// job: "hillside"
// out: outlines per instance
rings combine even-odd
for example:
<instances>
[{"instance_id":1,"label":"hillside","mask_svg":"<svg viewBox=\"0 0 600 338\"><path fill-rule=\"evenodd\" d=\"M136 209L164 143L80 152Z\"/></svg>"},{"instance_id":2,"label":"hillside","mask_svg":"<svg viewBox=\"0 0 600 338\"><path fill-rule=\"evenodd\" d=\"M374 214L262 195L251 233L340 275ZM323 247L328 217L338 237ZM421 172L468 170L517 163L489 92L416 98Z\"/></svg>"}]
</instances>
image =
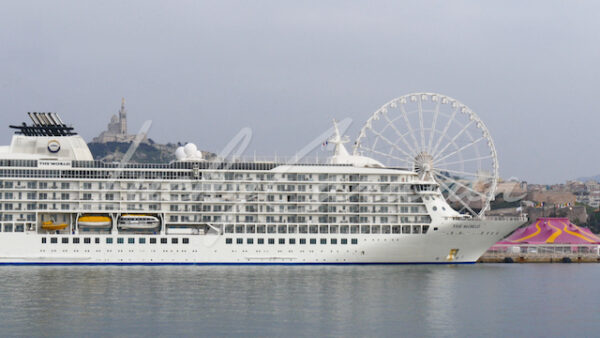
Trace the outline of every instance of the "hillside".
<instances>
[{"instance_id":1,"label":"hillside","mask_svg":"<svg viewBox=\"0 0 600 338\"><path fill-rule=\"evenodd\" d=\"M159 144L151 142L149 143L140 143L136 151L133 155L131 161L138 163L167 163L175 160L175 150L182 144L174 144L170 143L166 144ZM110 142L104 143L90 142L88 146L95 160L110 162L120 161L129 148L132 143L124 142ZM214 158L215 154L208 152L202 151L203 155L205 159L210 159Z\"/></svg>"}]
</instances>

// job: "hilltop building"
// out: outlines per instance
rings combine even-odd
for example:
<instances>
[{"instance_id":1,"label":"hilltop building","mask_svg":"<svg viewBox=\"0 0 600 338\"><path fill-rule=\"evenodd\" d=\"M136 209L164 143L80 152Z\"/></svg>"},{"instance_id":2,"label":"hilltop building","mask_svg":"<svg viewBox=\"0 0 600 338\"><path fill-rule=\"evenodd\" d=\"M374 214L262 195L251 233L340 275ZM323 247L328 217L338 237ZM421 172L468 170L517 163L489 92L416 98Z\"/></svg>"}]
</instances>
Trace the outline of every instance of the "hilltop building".
<instances>
[{"instance_id":1,"label":"hilltop building","mask_svg":"<svg viewBox=\"0 0 600 338\"><path fill-rule=\"evenodd\" d=\"M122 99L121 107L117 115L113 115L108 125L107 130L103 131L99 136L93 139L94 144L95 143L122 142L126 143L134 141L136 135L132 134L128 134L127 125L127 112L125 108L125 100L123 97ZM147 142L146 134L141 142Z\"/></svg>"}]
</instances>

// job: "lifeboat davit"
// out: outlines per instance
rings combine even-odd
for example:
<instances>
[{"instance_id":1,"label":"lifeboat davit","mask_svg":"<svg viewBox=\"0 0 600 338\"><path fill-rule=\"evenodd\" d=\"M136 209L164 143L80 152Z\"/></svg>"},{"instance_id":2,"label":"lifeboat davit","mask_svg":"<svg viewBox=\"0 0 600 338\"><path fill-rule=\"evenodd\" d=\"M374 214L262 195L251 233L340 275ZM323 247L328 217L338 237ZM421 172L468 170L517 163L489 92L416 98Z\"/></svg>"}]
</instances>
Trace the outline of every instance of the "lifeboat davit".
<instances>
[{"instance_id":1,"label":"lifeboat davit","mask_svg":"<svg viewBox=\"0 0 600 338\"><path fill-rule=\"evenodd\" d=\"M147 230L156 228L161 224L158 218L154 216L148 215L129 214L125 214L118 218L118 228L125 230Z\"/></svg>"},{"instance_id":2,"label":"lifeboat davit","mask_svg":"<svg viewBox=\"0 0 600 338\"><path fill-rule=\"evenodd\" d=\"M69 225L65 223L57 224L56 224L52 221L46 221L42 223L42 229L53 231L66 229L65 228Z\"/></svg>"},{"instance_id":3,"label":"lifeboat davit","mask_svg":"<svg viewBox=\"0 0 600 338\"><path fill-rule=\"evenodd\" d=\"M80 227L89 228L106 228L111 226L111 218L107 216L82 216L78 218L78 223Z\"/></svg>"}]
</instances>

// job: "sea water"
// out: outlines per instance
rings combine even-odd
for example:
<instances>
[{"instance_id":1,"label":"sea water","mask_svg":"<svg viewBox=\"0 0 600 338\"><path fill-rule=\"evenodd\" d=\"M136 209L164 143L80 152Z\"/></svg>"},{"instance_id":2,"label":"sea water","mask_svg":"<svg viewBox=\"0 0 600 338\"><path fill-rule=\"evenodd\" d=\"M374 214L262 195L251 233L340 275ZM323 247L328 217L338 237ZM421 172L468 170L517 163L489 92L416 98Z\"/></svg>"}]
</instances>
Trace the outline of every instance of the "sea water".
<instances>
[{"instance_id":1,"label":"sea water","mask_svg":"<svg viewBox=\"0 0 600 338\"><path fill-rule=\"evenodd\" d=\"M7 266L0 267L0 336L270 336L283 337L414 336L501 337L524 336L600 336L600 305L597 285L600 278L600 264L476 264L472 265L324 266Z\"/></svg>"}]
</instances>

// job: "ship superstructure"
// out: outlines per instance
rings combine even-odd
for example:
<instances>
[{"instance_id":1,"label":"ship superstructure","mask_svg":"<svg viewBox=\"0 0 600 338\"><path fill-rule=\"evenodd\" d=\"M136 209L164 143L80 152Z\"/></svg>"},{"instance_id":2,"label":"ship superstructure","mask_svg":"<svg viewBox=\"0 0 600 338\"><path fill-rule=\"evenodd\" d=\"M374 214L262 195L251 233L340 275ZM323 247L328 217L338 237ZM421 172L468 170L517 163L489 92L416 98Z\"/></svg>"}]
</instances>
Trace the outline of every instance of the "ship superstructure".
<instances>
[{"instance_id":1,"label":"ship superstructure","mask_svg":"<svg viewBox=\"0 0 600 338\"><path fill-rule=\"evenodd\" d=\"M343 147L339 132L331 139L336 145L335 156L326 164L296 164L269 162L206 161L194 156L167 164L109 163L94 161L83 139L53 114L37 114L32 117L34 124L18 126L10 146L0 149L0 263L15 264L277 264L406 263L473 263L493 244L527 220L523 217L505 218L475 217L458 213L447 203L437 182L412 170L384 166L378 161L362 156L350 155Z\"/></svg>"}]
</instances>

